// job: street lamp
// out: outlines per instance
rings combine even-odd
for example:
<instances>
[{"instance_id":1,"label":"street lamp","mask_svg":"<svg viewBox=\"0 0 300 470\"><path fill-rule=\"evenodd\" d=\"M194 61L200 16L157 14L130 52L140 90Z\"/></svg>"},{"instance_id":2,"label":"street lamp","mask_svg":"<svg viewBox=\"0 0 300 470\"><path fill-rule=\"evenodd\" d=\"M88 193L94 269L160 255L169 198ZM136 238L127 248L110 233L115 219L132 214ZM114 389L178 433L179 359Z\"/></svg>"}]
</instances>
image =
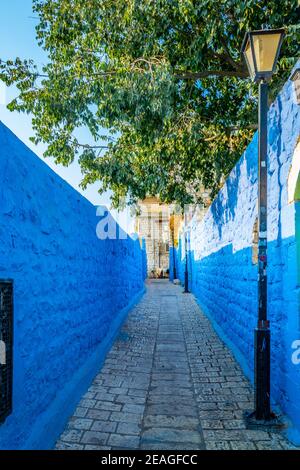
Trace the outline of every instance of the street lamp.
<instances>
[{"instance_id":1,"label":"street lamp","mask_svg":"<svg viewBox=\"0 0 300 470\"><path fill-rule=\"evenodd\" d=\"M184 218L184 227L185 245L185 267L184 286L184 293L189 293L188 282L188 251L187 232L187 218L186 211L185 209Z\"/></svg>"},{"instance_id":2,"label":"street lamp","mask_svg":"<svg viewBox=\"0 0 300 470\"><path fill-rule=\"evenodd\" d=\"M262 81L264 82L269 79L275 71L280 50L284 35L284 29L262 29L264 30L253 31L246 33L242 47L242 52L245 58L250 76L255 81Z\"/></svg>"},{"instance_id":3,"label":"street lamp","mask_svg":"<svg viewBox=\"0 0 300 470\"><path fill-rule=\"evenodd\" d=\"M249 418L255 421L269 421L275 416L271 413L270 402L270 326L267 315L267 172L267 123L268 101L268 87L267 82L274 73L284 35L284 29L265 29L246 33L242 47L242 51L251 77L254 81L259 82L258 143L258 224L259 230L258 253L258 321L254 336L255 356L255 411Z\"/></svg>"}]
</instances>

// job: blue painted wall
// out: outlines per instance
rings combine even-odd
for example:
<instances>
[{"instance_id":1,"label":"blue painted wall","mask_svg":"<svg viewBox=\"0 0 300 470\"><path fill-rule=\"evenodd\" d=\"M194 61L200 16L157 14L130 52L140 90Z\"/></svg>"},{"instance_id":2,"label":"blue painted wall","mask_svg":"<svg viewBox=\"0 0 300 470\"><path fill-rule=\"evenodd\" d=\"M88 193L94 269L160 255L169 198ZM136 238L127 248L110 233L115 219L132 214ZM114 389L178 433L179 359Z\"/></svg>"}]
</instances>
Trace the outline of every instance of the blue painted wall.
<instances>
[{"instance_id":1,"label":"blue painted wall","mask_svg":"<svg viewBox=\"0 0 300 470\"><path fill-rule=\"evenodd\" d=\"M172 281L176 278L179 279L179 273L180 263L178 263L177 249L175 247L171 246L170 245L169 252L169 277L170 281ZM174 265L175 267L175 272L176 276L174 276Z\"/></svg>"},{"instance_id":2,"label":"blue painted wall","mask_svg":"<svg viewBox=\"0 0 300 470\"><path fill-rule=\"evenodd\" d=\"M96 235L96 227L99 220L96 216L96 208L60 178L5 127L0 122L0 278L14 278L14 366L13 413L0 428L0 449L49 448L62 428L80 396L99 367L116 333L128 310L143 292L145 273L145 253L141 248L138 240L99 240Z\"/></svg>"},{"instance_id":3,"label":"blue painted wall","mask_svg":"<svg viewBox=\"0 0 300 470\"><path fill-rule=\"evenodd\" d=\"M213 320L249 376L253 381L253 330L256 324L257 308L257 265L252 263L252 245L253 229L257 213L257 133L230 175L202 221L192 220L189 227L191 242L191 250L189 254L189 283L202 308ZM293 364L291 357L293 352L292 343L300 339L299 264L300 224L298 203L288 202L288 178L296 145L300 135L300 106L296 104L292 82L288 80L280 94L270 108L268 119L268 205L268 296L268 312L271 320L272 342L272 398L292 421L289 436L294 442L300 444L300 364ZM182 283L184 279L184 251L181 244L176 252L180 263L179 275Z\"/></svg>"}]
</instances>

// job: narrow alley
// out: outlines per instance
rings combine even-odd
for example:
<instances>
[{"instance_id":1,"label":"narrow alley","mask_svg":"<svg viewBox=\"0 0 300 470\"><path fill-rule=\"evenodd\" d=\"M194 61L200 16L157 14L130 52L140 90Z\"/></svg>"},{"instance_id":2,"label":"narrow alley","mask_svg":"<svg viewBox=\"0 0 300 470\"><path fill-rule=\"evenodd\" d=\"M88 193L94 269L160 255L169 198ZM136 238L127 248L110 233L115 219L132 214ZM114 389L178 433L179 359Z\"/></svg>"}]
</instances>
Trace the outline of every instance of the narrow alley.
<instances>
[{"instance_id":1,"label":"narrow alley","mask_svg":"<svg viewBox=\"0 0 300 470\"><path fill-rule=\"evenodd\" d=\"M101 369L79 404L56 445L56 449L103 450L115 449L198 450L210 449L239 450L287 449L291 447L280 433L247 430L243 419L244 411L253 409L253 392L249 383L229 350L214 331L209 321L200 310L192 294L182 294L182 286L175 286L167 280L154 280L147 283L147 291L140 303L131 311Z\"/></svg>"}]
</instances>

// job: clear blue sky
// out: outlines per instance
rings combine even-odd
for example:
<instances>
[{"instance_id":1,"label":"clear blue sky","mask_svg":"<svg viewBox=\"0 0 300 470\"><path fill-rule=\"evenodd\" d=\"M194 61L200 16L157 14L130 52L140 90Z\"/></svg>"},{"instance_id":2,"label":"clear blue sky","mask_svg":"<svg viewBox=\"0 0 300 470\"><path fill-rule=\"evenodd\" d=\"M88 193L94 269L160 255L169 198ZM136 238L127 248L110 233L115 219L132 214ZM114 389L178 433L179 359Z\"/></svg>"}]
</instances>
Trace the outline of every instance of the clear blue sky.
<instances>
[{"instance_id":1,"label":"clear blue sky","mask_svg":"<svg viewBox=\"0 0 300 470\"><path fill-rule=\"evenodd\" d=\"M47 62L47 58L43 50L38 47L35 37L35 27L37 22L32 11L32 0L1 0L0 17L0 57L2 60L13 59L20 56L21 59L32 58L39 66ZM4 89L4 85L0 82L0 120L6 125L27 145L57 173L79 191L94 204L99 205L104 204L109 205L109 194L99 195L97 192L99 185L93 185L83 192L78 186L82 177L79 166L76 162L66 168L60 165L56 165L50 158L44 159L43 156L44 146L36 146L29 141L29 137L33 135L30 116L23 114L9 112L6 108L6 104L15 96L15 89ZM120 222L125 228L126 224L126 218L124 213L120 218ZM89 136L82 131L80 138L88 142Z\"/></svg>"}]
</instances>

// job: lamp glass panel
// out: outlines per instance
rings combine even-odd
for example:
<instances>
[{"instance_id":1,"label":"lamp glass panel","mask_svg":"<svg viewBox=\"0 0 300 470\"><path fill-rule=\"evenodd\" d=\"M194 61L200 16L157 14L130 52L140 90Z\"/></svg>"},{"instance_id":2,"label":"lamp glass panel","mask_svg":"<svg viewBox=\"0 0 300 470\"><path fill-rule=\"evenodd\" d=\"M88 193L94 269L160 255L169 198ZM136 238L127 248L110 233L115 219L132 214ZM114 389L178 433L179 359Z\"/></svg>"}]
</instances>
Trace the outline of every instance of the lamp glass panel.
<instances>
[{"instance_id":1,"label":"lamp glass panel","mask_svg":"<svg viewBox=\"0 0 300 470\"><path fill-rule=\"evenodd\" d=\"M254 76L255 70L252 53L251 44L249 39L248 39L244 52L246 59L250 75L253 76Z\"/></svg>"},{"instance_id":2,"label":"lamp glass panel","mask_svg":"<svg viewBox=\"0 0 300 470\"><path fill-rule=\"evenodd\" d=\"M261 34L253 35L253 42L255 58L256 58L257 72L272 72L279 44L281 37L281 33L275 33L273 34Z\"/></svg>"}]
</instances>

